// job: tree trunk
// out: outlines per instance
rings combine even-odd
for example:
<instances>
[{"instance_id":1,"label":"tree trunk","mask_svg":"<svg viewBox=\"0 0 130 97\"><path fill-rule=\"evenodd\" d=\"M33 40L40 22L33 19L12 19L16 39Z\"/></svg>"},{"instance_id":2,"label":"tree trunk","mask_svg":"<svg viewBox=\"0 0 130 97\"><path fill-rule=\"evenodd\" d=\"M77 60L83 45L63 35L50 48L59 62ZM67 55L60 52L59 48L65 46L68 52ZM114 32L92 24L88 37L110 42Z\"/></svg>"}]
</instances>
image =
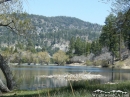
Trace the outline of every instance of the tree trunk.
<instances>
[{"instance_id":1,"label":"tree trunk","mask_svg":"<svg viewBox=\"0 0 130 97\"><path fill-rule=\"evenodd\" d=\"M6 92L10 92L10 90L6 87L2 81L1 79L0 82L0 90L2 93Z\"/></svg>"},{"instance_id":2,"label":"tree trunk","mask_svg":"<svg viewBox=\"0 0 130 97\"><path fill-rule=\"evenodd\" d=\"M1 54L0 56L0 67L6 79L7 87L1 82L3 81L0 81L0 90L3 91L3 92L5 91L1 90L4 88L6 91L5 92L7 92L10 90L13 90L15 85L14 78L13 80L13 75L11 71L9 65L8 67L8 63L2 56ZM9 89L7 89L7 88L8 88Z\"/></svg>"}]
</instances>

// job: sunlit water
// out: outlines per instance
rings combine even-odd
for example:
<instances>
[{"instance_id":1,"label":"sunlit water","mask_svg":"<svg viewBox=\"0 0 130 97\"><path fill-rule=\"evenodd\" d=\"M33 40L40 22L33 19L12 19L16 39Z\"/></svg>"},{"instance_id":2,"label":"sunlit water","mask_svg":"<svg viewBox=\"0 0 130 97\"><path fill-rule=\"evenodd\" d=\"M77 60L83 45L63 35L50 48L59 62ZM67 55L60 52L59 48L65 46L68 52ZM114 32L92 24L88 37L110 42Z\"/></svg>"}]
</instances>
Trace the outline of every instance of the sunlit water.
<instances>
[{"instance_id":1,"label":"sunlit water","mask_svg":"<svg viewBox=\"0 0 130 97\"><path fill-rule=\"evenodd\" d=\"M100 68L96 67L80 66L39 66L41 65L37 66L33 65L34 66L25 66L13 67L11 68L15 77L17 83L17 89L25 90L29 90L40 89L47 88L47 87L51 88L65 86L69 83L65 80L63 79L57 80L59 79L50 78L52 79L46 78L40 78L36 76L40 75L49 75L60 74L64 74L68 73L73 74L79 73L86 72L94 74L100 74L106 77L106 78L101 80L101 82L110 82L112 79L112 69L110 68ZM114 69L113 77L114 81L117 81L130 80L130 70L128 69ZM0 73L0 78L3 80L5 80L3 75L1 71Z\"/></svg>"}]
</instances>

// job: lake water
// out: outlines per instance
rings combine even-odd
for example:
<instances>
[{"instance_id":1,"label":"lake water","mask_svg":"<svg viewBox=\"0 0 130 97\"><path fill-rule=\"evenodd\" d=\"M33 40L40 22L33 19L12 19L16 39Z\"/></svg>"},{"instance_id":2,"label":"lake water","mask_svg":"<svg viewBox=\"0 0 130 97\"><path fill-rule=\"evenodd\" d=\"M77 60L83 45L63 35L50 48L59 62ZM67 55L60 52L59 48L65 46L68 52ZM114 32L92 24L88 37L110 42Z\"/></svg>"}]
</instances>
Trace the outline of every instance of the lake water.
<instances>
[{"instance_id":1,"label":"lake water","mask_svg":"<svg viewBox=\"0 0 130 97\"><path fill-rule=\"evenodd\" d=\"M11 68L15 77L17 83L20 83L18 84L17 85L17 89L26 90L42 89L45 88L49 87L49 88L65 86L69 83L65 80L63 80L44 78L39 78L36 76L41 75L48 75L59 74L63 74L67 73L74 74L79 73L86 72L94 74L100 74L106 77L107 78L100 81L103 82L110 82L112 79L112 69L110 68L100 68L96 67L80 66L40 66L42 65L37 66L33 65L35 66L27 66L13 67ZM128 69L114 69L113 73L113 77L114 81L117 81L130 80L130 70ZM0 72L0 78L3 80L5 80L3 74L2 76L2 72Z\"/></svg>"}]
</instances>

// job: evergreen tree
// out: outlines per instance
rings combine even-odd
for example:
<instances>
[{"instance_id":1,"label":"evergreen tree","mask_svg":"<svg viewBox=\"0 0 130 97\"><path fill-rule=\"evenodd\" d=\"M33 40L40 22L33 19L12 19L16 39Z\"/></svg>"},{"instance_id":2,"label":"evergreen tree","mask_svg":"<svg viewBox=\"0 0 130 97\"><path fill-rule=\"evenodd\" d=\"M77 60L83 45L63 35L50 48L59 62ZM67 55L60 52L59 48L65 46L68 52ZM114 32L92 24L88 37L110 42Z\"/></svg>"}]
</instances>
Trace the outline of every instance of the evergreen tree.
<instances>
[{"instance_id":1,"label":"evergreen tree","mask_svg":"<svg viewBox=\"0 0 130 97\"><path fill-rule=\"evenodd\" d=\"M28 50L34 53L36 52L35 47L31 39L28 39L28 42L26 50Z\"/></svg>"},{"instance_id":2,"label":"evergreen tree","mask_svg":"<svg viewBox=\"0 0 130 97\"><path fill-rule=\"evenodd\" d=\"M80 55L82 55L84 52L84 48L85 50L83 42L84 41L80 41L82 40L78 37L76 40L75 45L75 54Z\"/></svg>"},{"instance_id":3,"label":"evergreen tree","mask_svg":"<svg viewBox=\"0 0 130 97\"><path fill-rule=\"evenodd\" d=\"M86 45L86 55L90 54L91 52L91 43L87 42Z\"/></svg>"},{"instance_id":4,"label":"evergreen tree","mask_svg":"<svg viewBox=\"0 0 130 97\"><path fill-rule=\"evenodd\" d=\"M69 49L67 53L69 56L70 57L72 57L75 50L75 39L76 38L72 37L69 44Z\"/></svg>"},{"instance_id":5,"label":"evergreen tree","mask_svg":"<svg viewBox=\"0 0 130 97\"><path fill-rule=\"evenodd\" d=\"M115 52L117 48L120 48L116 46L119 46L116 44L119 44L119 38L117 33L116 32L115 24L116 26L115 22L116 24L116 17L112 14L111 14L106 18L105 23L105 25L103 26L101 35L99 39L100 44L104 47L108 47L110 52Z\"/></svg>"}]
</instances>

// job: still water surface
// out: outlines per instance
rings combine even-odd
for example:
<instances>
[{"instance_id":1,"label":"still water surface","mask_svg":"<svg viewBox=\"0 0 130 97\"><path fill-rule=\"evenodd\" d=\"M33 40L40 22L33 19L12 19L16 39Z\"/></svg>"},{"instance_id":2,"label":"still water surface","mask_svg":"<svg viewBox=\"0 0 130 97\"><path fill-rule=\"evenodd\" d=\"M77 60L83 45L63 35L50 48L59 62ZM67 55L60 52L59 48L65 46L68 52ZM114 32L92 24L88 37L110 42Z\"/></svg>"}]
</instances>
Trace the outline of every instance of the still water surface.
<instances>
[{"instance_id":1,"label":"still water surface","mask_svg":"<svg viewBox=\"0 0 130 97\"><path fill-rule=\"evenodd\" d=\"M17 89L25 90L29 90L40 89L47 88L47 87L51 88L65 86L69 83L66 80L62 79L61 80L55 79L39 78L36 76L41 75L49 75L60 74L64 74L68 73L73 74L86 72L94 74L100 74L106 77L107 78L100 81L103 82L110 82L112 78L112 69L110 68L100 68L96 67L82 66L40 66L42 65L37 66L33 65L35 66L25 66L13 67L11 68L15 77L17 83L20 83L17 85ZM130 69L114 69L113 78L116 81L130 80ZM2 74L2 72L0 72L0 78L3 80L5 80Z\"/></svg>"}]
</instances>

